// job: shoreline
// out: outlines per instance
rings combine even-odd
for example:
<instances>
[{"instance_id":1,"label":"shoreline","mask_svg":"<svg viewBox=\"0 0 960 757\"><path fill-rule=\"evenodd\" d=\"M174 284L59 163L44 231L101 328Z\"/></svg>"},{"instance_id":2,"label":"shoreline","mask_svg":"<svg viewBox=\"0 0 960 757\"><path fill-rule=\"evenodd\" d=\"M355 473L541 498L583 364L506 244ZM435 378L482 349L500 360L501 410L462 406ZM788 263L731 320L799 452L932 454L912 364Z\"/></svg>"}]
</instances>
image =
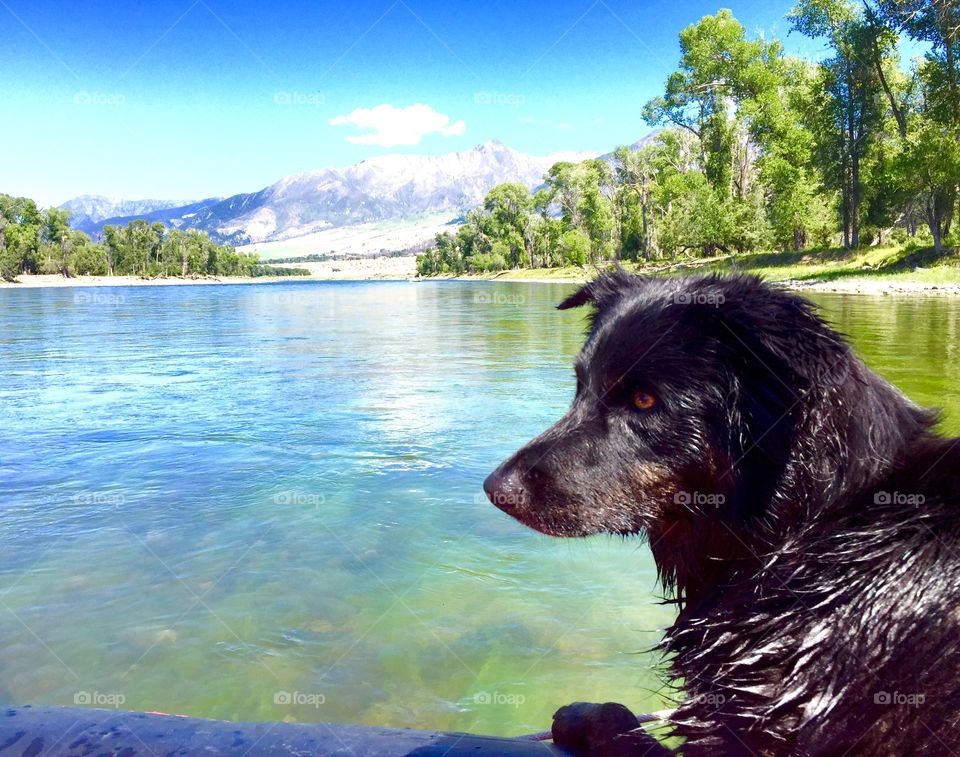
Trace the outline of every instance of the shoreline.
<instances>
[{"instance_id":1,"label":"shoreline","mask_svg":"<svg viewBox=\"0 0 960 757\"><path fill-rule=\"evenodd\" d=\"M773 283L798 292L810 292L883 296L960 296L960 284L935 284L909 280L909 275L904 275L904 279L896 279L888 281L880 281L868 279L851 279L847 281L830 281L810 282L795 280L786 280Z\"/></svg>"},{"instance_id":2,"label":"shoreline","mask_svg":"<svg viewBox=\"0 0 960 757\"><path fill-rule=\"evenodd\" d=\"M73 287L115 287L138 286L177 286L269 283L287 280L298 280L312 278L305 276L224 277L214 277L182 278L178 277L150 278L129 275L107 276L76 276L68 279L59 274L43 274L27 275L19 275L14 282L0 281L0 289L68 288Z\"/></svg>"},{"instance_id":3,"label":"shoreline","mask_svg":"<svg viewBox=\"0 0 960 757\"><path fill-rule=\"evenodd\" d=\"M96 276L78 275L68 279L59 274L21 274L14 283L0 280L0 290L7 289L27 288L164 286L267 284L298 281L318 281L341 280L357 281L372 280L408 280L416 277L416 257L411 255L393 257L343 258L297 263L297 267L308 270L310 275L260 276L256 277L234 276L207 276L187 277L173 276L146 278L136 275ZM278 265L284 267L289 265L262 261L265 266Z\"/></svg>"},{"instance_id":4,"label":"shoreline","mask_svg":"<svg viewBox=\"0 0 960 757\"><path fill-rule=\"evenodd\" d=\"M867 296L913 296L917 295L934 296L960 296L960 284L937 284L911 280L909 273L891 276L886 279L861 278L851 277L847 280L821 281L806 281L795 279L775 279L760 275L773 285L800 292L809 292L866 295ZM501 274L489 275L468 275L457 276L441 275L415 279L421 281L500 281L512 283L537 283L582 284L590 280L590 277L511 276L509 271ZM642 270L633 273L642 274Z\"/></svg>"},{"instance_id":5,"label":"shoreline","mask_svg":"<svg viewBox=\"0 0 960 757\"><path fill-rule=\"evenodd\" d=\"M14 289L94 287L243 285L311 281L407 281L412 282L455 281L527 283L580 284L587 282L591 277L587 275L530 275L528 270L503 272L496 274L439 275L421 278L410 272L391 266L384 270L377 266L349 266L341 263L341 267L325 270L314 270L310 275L296 276L165 278L143 278L136 276L78 276L68 279L56 274L21 275L16 282L0 281L0 290ZM807 281L795 279L769 279L774 285L801 292L848 294L875 296L960 296L960 284L946 283L930 283L913 279L910 272L881 278L854 277L829 281Z\"/></svg>"}]
</instances>

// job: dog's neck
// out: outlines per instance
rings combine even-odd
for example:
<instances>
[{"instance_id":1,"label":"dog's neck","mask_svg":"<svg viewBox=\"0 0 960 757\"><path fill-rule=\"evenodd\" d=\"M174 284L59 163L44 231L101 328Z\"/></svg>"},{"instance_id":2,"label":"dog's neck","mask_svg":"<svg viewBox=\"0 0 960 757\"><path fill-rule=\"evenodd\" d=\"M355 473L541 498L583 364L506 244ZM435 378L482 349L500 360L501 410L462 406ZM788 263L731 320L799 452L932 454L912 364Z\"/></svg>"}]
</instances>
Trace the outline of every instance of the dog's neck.
<instances>
[{"instance_id":1,"label":"dog's neck","mask_svg":"<svg viewBox=\"0 0 960 757\"><path fill-rule=\"evenodd\" d=\"M892 473L897 461L905 459L908 450L929 435L937 416L914 404L892 385L874 375L857 359L851 366L851 373L841 385L813 392L808 395L782 481L765 509L765 518L776 534L788 535L775 526L803 526L816 519L834 517L837 507L841 507L859 494L877 486ZM779 541L775 538L769 546L776 548Z\"/></svg>"},{"instance_id":2,"label":"dog's neck","mask_svg":"<svg viewBox=\"0 0 960 757\"><path fill-rule=\"evenodd\" d=\"M752 570L759 564L757 556L761 551L752 544L752 537L747 534L737 534L734 529L721 522L711 521L704 517L673 522L660 532L650 532L648 537L661 582L669 598L682 609L696 604L736 575Z\"/></svg>"}]
</instances>

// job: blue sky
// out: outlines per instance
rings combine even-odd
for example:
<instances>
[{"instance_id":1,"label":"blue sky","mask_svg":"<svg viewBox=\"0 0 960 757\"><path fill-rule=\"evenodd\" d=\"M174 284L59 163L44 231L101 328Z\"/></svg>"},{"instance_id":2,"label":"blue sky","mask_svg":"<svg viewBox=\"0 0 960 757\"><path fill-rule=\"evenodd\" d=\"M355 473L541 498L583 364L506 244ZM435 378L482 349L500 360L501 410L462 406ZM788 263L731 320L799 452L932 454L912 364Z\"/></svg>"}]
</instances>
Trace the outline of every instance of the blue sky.
<instances>
[{"instance_id":1,"label":"blue sky","mask_svg":"<svg viewBox=\"0 0 960 757\"><path fill-rule=\"evenodd\" d=\"M612 0L494 1L480 4L453 0L357 0L353 3L186 0L143 3L1 0L0 113L6 143L0 176L0 191L33 197L43 204L58 203L82 193L128 198L189 199L257 190L288 174L325 166L344 166L374 155L395 152L438 153L467 149L494 137L519 150L541 155L561 150L604 151L639 138L649 130L639 115L644 101L660 92L665 78L677 63L679 29L724 6L711 2ZM820 46L795 34L787 36L789 3L752 0L731 5L750 33L781 36L790 52L817 56Z\"/></svg>"}]
</instances>

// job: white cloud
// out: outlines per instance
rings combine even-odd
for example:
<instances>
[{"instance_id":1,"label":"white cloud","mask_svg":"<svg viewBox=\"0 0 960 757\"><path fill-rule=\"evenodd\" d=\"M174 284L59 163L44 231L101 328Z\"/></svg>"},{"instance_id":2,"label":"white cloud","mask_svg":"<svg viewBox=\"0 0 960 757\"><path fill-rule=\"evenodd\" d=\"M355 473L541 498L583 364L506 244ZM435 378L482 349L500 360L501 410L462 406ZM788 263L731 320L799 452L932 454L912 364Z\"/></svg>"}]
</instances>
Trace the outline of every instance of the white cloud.
<instances>
[{"instance_id":1,"label":"white cloud","mask_svg":"<svg viewBox=\"0 0 960 757\"><path fill-rule=\"evenodd\" d=\"M352 126L370 133L346 137L347 141L359 145L376 145L385 147L418 145L425 135L437 133L444 137L459 136L465 132L466 124L462 119L452 123L449 116L439 113L426 104L416 104L403 108L398 108L387 103L371 108L359 108L346 115L339 115L329 121L332 126Z\"/></svg>"}]
</instances>

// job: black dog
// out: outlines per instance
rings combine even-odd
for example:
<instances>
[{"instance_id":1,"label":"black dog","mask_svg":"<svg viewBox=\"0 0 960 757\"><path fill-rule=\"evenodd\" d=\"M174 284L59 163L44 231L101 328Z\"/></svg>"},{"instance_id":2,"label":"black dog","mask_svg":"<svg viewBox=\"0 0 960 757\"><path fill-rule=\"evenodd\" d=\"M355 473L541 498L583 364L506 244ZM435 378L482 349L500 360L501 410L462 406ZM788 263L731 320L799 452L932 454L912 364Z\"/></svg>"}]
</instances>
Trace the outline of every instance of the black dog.
<instances>
[{"instance_id":1,"label":"black dog","mask_svg":"<svg viewBox=\"0 0 960 757\"><path fill-rule=\"evenodd\" d=\"M663 639L673 678L685 694L670 722L681 754L738 755L960 754L960 440L935 435L936 414L921 409L868 369L804 299L749 277L639 278L620 272L603 275L561 303L561 310L590 303L595 308L588 338L576 364L577 392L569 413L498 468L483 485L493 504L539 532L560 536L646 533L664 586L675 598L680 614ZM555 742L589 754L671 754L613 705L580 704L558 711L554 726Z\"/></svg>"}]
</instances>

